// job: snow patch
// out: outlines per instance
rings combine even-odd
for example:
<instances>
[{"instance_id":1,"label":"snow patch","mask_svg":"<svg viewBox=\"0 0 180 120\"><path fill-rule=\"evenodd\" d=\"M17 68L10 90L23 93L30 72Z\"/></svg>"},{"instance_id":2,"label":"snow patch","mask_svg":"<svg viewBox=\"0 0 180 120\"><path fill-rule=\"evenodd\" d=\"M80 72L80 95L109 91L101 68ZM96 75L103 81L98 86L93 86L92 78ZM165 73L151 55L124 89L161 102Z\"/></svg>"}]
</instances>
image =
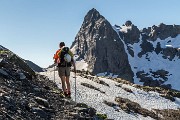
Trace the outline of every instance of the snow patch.
<instances>
[{"instance_id":1,"label":"snow patch","mask_svg":"<svg viewBox=\"0 0 180 120\"><path fill-rule=\"evenodd\" d=\"M171 45L164 45L167 47L174 47Z\"/></svg>"},{"instance_id":2,"label":"snow patch","mask_svg":"<svg viewBox=\"0 0 180 120\"><path fill-rule=\"evenodd\" d=\"M124 33L127 33L129 29L130 31L132 28L132 26L121 26L121 27L120 31Z\"/></svg>"},{"instance_id":3,"label":"snow patch","mask_svg":"<svg viewBox=\"0 0 180 120\"><path fill-rule=\"evenodd\" d=\"M2 57L1 59L0 57L0 64L3 60Z\"/></svg>"},{"instance_id":4,"label":"snow patch","mask_svg":"<svg viewBox=\"0 0 180 120\"><path fill-rule=\"evenodd\" d=\"M77 45L74 45L71 49L71 50L73 54L77 54L76 48L77 50Z\"/></svg>"},{"instance_id":5,"label":"snow patch","mask_svg":"<svg viewBox=\"0 0 180 120\"><path fill-rule=\"evenodd\" d=\"M180 105L180 98L175 98L175 103Z\"/></svg>"}]
</instances>

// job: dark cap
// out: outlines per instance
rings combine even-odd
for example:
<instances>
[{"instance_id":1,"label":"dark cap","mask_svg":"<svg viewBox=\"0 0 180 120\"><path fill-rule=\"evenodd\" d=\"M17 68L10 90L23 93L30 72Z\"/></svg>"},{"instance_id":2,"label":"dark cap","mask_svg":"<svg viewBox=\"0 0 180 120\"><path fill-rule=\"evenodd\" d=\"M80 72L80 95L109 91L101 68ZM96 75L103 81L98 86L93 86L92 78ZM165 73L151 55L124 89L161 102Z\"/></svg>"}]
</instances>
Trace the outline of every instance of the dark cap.
<instances>
[{"instance_id":1,"label":"dark cap","mask_svg":"<svg viewBox=\"0 0 180 120\"><path fill-rule=\"evenodd\" d=\"M65 46L65 43L64 42L60 42L59 46L61 47Z\"/></svg>"}]
</instances>

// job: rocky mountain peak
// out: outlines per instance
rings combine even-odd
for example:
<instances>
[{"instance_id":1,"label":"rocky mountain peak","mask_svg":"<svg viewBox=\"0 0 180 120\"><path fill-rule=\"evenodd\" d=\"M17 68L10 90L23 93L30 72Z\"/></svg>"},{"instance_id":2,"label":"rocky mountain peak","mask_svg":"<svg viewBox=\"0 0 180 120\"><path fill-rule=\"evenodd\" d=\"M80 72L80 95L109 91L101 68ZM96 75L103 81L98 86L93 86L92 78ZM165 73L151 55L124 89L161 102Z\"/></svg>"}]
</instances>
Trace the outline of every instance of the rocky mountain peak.
<instances>
[{"instance_id":1,"label":"rocky mountain peak","mask_svg":"<svg viewBox=\"0 0 180 120\"><path fill-rule=\"evenodd\" d=\"M105 18L101 15L100 14L95 8L94 8L90 10L86 15L84 19L84 23L89 23L94 22L101 18L103 19Z\"/></svg>"},{"instance_id":2,"label":"rocky mountain peak","mask_svg":"<svg viewBox=\"0 0 180 120\"><path fill-rule=\"evenodd\" d=\"M127 26L131 26L132 24L133 23L129 20L125 22L126 27Z\"/></svg>"},{"instance_id":3,"label":"rocky mountain peak","mask_svg":"<svg viewBox=\"0 0 180 120\"><path fill-rule=\"evenodd\" d=\"M95 74L107 72L107 74L113 73L118 76L126 79L132 81L133 74L129 65L127 55L124 49L124 46L117 33L112 27L112 25L101 15L99 13L96 9L93 9L88 12L80 29L80 30L76 36L74 41L71 47L72 51L77 54L80 58L84 59L88 64L88 71L89 71Z\"/></svg>"}]
</instances>

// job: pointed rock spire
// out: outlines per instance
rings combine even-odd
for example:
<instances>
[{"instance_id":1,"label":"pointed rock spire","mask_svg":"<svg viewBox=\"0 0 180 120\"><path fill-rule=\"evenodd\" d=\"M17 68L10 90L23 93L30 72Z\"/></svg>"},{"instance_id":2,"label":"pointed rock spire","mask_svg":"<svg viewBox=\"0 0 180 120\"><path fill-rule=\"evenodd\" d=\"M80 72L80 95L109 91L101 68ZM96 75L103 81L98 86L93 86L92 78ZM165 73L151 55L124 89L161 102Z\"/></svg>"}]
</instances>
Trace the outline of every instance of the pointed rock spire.
<instances>
[{"instance_id":1,"label":"pointed rock spire","mask_svg":"<svg viewBox=\"0 0 180 120\"><path fill-rule=\"evenodd\" d=\"M95 74L107 72L109 73L113 73L118 76L133 82L133 74L131 70L130 66L128 62L128 58L124 48L124 46L117 33L112 27L112 26L97 10L93 8L87 14L84 19L84 21L81 27L81 28L75 38L75 40L72 45L71 48L79 57L85 60L88 64L88 71L89 71Z\"/></svg>"},{"instance_id":2,"label":"pointed rock spire","mask_svg":"<svg viewBox=\"0 0 180 120\"><path fill-rule=\"evenodd\" d=\"M84 19L85 22L90 22L95 21L101 18L105 18L101 15L100 14L95 8L94 8L90 10L86 15Z\"/></svg>"}]
</instances>

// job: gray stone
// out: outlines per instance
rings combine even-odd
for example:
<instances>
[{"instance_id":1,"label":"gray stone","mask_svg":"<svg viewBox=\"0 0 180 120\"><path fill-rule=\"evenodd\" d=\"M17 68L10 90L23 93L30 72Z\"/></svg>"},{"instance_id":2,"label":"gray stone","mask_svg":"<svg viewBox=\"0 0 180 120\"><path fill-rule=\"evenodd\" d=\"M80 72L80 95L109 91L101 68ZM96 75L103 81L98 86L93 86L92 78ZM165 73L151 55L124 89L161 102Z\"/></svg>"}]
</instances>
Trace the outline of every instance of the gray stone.
<instances>
[{"instance_id":1,"label":"gray stone","mask_svg":"<svg viewBox=\"0 0 180 120\"><path fill-rule=\"evenodd\" d=\"M46 118L47 119L48 118L48 114L46 112L39 108L33 107L32 110L32 112L38 115L42 118Z\"/></svg>"},{"instance_id":2,"label":"gray stone","mask_svg":"<svg viewBox=\"0 0 180 120\"><path fill-rule=\"evenodd\" d=\"M0 70L0 74L5 75L3 76L8 76L9 75L5 70L1 69Z\"/></svg>"},{"instance_id":3,"label":"gray stone","mask_svg":"<svg viewBox=\"0 0 180 120\"><path fill-rule=\"evenodd\" d=\"M46 107L49 107L49 102L45 99L39 97L35 97L35 99L37 102L37 103Z\"/></svg>"}]
</instances>

